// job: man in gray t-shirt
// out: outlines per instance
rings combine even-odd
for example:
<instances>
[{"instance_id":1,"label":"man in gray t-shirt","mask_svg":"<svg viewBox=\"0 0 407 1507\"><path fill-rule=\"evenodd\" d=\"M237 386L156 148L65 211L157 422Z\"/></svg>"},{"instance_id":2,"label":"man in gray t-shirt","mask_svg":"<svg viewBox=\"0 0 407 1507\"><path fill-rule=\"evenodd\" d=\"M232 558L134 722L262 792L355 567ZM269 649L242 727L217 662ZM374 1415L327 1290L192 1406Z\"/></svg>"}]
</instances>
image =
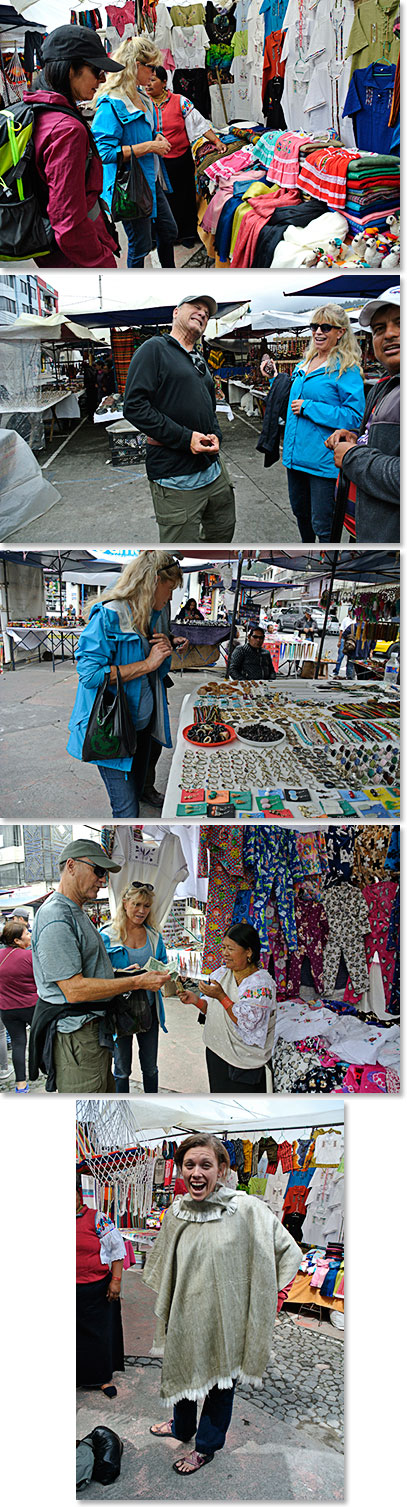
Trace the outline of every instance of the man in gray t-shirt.
<instances>
[{"instance_id":1,"label":"man in gray t-shirt","mask_svg":"<svg viewBox=\"0 0 407 1507\"><path fill-rule=\"evenodd\" d=\"M36 915L32 935L32 961L38 996L30 1033L30 1078L36 1080L40 1066L48 1073L47 1087L62 1092L85 1093L114 1091L115 1085L111 1070L111 1051L100 1043L101 1023L115 997L144 985L143 977L132 976L131 981L126 970L121 978L116 977L102 939L83 908L86 902L95 900L108 871L120 872L120 867L105 852L100 845L87 839L78 839L65 847L60 858L61 881L57 891L44 902ZM160 989L166 975L159 971L149 974L149 988Z\"/></svg>"}]
</instances>

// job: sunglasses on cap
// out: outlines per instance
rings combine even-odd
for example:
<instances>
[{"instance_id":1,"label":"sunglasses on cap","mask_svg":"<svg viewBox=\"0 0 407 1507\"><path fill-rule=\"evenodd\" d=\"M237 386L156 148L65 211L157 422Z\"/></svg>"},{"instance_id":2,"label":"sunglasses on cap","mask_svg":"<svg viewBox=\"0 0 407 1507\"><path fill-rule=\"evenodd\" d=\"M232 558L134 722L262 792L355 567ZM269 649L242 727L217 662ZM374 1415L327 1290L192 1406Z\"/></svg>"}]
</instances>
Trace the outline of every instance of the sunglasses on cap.
<instances>
[{"instance_id":1,"label":"sunglasses on cap","mask_svg":"<svg viewBox=\"0 0 407 1507\"><path fill-rule=\"evenodd\" d=\"M95 875L99 880L106 877L107 870L106 869L87 860L81 859L80 861L92 869Z\"/></svg>"},{"instance_id":2,"label":"sunglasses on cap","mask_svg":"<svg viewBox=\"0 0 407 1507\"><path fill-rule=\"evenodd\" d=\"M310 327L312 332L314 333L319 329L323 334L328 333L337 327L331 324L327 323L311 323Z\"/></svg>"},{"instance_id":3,"label":"sunglasses on cap","mask_svg":"<svg viewBox=\"0 0 407 1507\"><path fill-rule=\"evenodd\" d=\"M145 891L149 893L154 893L154 885L147 883L140 883L136 881L132 881L131 888L140 891Z\"/></svg>"}]
</instances>

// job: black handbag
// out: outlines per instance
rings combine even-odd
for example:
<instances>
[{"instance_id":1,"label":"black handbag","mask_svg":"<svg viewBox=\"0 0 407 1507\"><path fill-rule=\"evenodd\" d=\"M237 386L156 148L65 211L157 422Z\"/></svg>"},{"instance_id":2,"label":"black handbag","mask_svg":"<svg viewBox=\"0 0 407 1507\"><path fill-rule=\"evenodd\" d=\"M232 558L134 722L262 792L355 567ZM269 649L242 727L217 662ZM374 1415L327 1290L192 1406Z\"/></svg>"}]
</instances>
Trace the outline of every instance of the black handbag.
<instances>
[{"instance_id":1,"label":"black handbag","mask_svg":"<svg viewBox=\"0 0 407 1507\"><path fill-rule=\"evenodd\" d=\"M82 750L82 761L86 762L104 759L133 758L137 745L137 732L132 719L119 669L116 667L117 679L115 685L110 684L108 672L102 686L98 689L90 715Z\"/></svg>"},{"instance_id":2,"label":"black handbag","mask_svg":"<svg viewBox=\"0 0 407 1507\"><path fill-rule=\"evenodd\" d=\"M119 159L113 190L111 209L112 220L116 222L134 220L151 217L153 208L153 197L147 179L133 151L129 160Z\"/></svg>"},{"instance_id":3,"label":"black handbag","mask_svg":"<svg viewBox=\"0 0 407 1507\"><path fill-rule=\"evenodd\" d=\"M122 996L115 1008L109 1015L109 1020L117 1037L135 1034L142 1034L150 1029L153 1019L151 1007L146 989L142 989L131 991L128 996Z\"/></svg>"}]
</instances>

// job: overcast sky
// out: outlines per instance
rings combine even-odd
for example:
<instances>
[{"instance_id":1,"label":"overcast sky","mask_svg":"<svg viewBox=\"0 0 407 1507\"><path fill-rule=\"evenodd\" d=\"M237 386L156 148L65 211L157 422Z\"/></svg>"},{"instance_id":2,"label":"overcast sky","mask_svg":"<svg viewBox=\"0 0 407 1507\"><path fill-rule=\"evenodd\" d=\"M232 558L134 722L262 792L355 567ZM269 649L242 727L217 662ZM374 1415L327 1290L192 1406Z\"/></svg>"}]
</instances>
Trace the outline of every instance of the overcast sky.
<instances>
[{"instance_id":1,"label":"overcast sky","mask_svg":"<svg viewBox=\"0 0 407 1507\"><path fill-rule=\"evenodd\" d=\"M253 311L297 311L311 308L316 305L312 295L312 286L321 282L323 274L309 270L269 274L268 270L252 269L248 278L246 271L223 271L188 269L169 271L145 270L103 272L101 276L103 307L124 309L140 307L148 301L161 305L176 304L177 298L190 294L211 294L217 301L240 304L251 300ZM68 313L93 311L99 308L99 274L91 270L56 271L50 270L46 279L59 291L59 308ZM362 282L356 279L355 297ZM308 296L299 290L310 289Z\"/></svg>"}]
</instances>

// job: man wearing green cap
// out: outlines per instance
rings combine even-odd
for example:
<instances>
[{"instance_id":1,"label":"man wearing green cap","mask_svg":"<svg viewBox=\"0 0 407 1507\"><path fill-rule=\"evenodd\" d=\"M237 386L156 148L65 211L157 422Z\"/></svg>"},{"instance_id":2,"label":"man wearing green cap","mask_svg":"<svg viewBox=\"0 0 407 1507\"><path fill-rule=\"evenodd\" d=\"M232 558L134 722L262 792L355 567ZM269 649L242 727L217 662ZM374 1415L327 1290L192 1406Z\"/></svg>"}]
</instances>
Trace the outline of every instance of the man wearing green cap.
<instances>
[{"instance_id":1,"label":"man wearing green cap","mask_svg":"<svg viewBox=\"0 0 407 1507\"><path fill-rule=\"evenodd\" d=\"M59 862L61 878L58 888L37 911L32 934L32 961L38 996L31 1027L29 1049L29 1077L33 1081L37 1080L40 1067L47 1073L47 1089L82 1094L115 1091L115 1082L111 1070L111 1048L103 1044L104 1038L110 1035L109 1006L120 996L144 986L144 977L125 971L122 977L116 977L103 941L84 908L86 903L94 901L109 872L119 872L120 868L97 842L84 838L69 843L62 852ZM157 970L149 973L148 988L158 991L167 976Z\"/></svg>"},{"instance_id":2,"label":"man wearing green cap","mask_svg":"<svg viewBox=\"0 0 407 1507\"><path fill-rule=\"evenodd\" d=\"M127 378L124 402L124 416L147 436L147 455L146 466L161 543L230 542L233 538L235 523L234 493L226 467L220 455L222 437L216 413L216 395L214 382L203 355L195 351L195 345L204 335L209 319L217 313L216 300L206 295L184 297L174 309L171 334L151 337L131 359Z\"/></svg>"}]
</instances>

